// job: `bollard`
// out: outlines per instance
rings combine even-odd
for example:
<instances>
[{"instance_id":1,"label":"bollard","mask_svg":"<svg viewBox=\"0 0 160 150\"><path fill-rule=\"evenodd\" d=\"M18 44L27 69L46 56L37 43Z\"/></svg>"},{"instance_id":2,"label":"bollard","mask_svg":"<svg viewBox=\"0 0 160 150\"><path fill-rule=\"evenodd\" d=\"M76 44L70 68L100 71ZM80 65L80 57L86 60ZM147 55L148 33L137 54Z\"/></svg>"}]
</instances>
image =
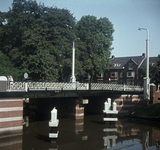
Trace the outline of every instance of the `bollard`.
<instances>
[{"instance_id":1,"label":"bollard","mask_svg":"<svg viewBox=\"0 0 160 150\"><path fill-rule=\"evenodd\" d=\"M54 108L53 109L51 112L51 120L49 122L49 126L51 129L49 134L49 138L58 138L58 128L59 120L57 118L57 110L58 109Z\"/></svg>"},{"instance_id":2,"label":"bollard","mask_svg":"<svg viewBox=\"0 0 160 150\"><path fill-rule=\"evenodd\" d=\"M117 105L114 101L113 104L113 110L111 110L112 106L111 108L111 99L110 98L106 99L109 101L107 103L107 100L104 104L104 108L103 113L104 111L104 116L103 120L106 121L110 122L110 123L118 120L116 114L118 114L118 111L116 109Z\"/></svg>"},{"instance_id":3,"label":"bollard","mask_svg":"<svg viewBox=\"0 0 160 150\"><path fill-rule=\"evenodd\" d=\"M117 103L115 102L113 102L113 111L116 112L117 110L116 111Z\"/></svg>"},{"instance_id":4,"label":"bollard","mask_svg":"<svg viewBox=\"0 0 160 150\"><path fill-rule=\"evenodd\" d=\"M107 112L108 110L108 104L107 100L104 104L104 112Z\"/></svg>"},{"instance_id":5,"label":"bollard","mask_svg":"<svg viewBox=\"0 0 160 150\"><path fill-rule=\"evenodd\" d=\"M111 99L110 98L106 99L108 100L108 110L111 110Z\"/></svg>"}]
</instances>

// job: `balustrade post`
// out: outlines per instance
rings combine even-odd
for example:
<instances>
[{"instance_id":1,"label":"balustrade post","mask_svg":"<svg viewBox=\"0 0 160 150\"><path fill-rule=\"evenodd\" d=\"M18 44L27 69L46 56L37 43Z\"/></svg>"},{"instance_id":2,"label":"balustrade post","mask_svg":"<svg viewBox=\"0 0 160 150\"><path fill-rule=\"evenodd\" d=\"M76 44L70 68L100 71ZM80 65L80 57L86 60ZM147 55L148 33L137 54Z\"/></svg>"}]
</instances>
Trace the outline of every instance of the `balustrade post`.
<instances>
[{"instance_id":1,"label":"balustrade post","mask_svg":"<svg viewBox=\"0 0 160 150\"><path fill-rule=\"evenodd\" d=\"M28 83L25 82L25 91L28 92Z\"/></svg>"},{"instance_id":2,"label":"balustrade post","mask_svg":"<svg viewBox=\"0 0 160 150\"><path fill-rule=\"evenodd\" d=\"M124 85L124 92L125 90L125 83Z\"/></svg>"}]
</instances>

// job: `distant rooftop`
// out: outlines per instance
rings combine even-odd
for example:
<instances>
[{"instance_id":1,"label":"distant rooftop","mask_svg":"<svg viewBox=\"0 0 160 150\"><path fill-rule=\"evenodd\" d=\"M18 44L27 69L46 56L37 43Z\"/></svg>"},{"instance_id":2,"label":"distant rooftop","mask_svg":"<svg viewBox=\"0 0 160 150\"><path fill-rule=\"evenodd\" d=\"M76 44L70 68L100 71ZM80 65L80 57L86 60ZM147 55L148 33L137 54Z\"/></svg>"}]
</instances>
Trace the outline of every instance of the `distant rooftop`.
<instances>
[{"instance_id":1,"label":"distant rooftop","mask_svg":"<svg viewBox=\"0 0 160 150\"><path fill-rule=\"evenodd\" d=\"M123 69L124 65L130 60L131 60L136 64L139 66L140 64L141 66L141 64L145 58L145 54L144 53L140 56L134 56L122 57L118 57L112 56L112 58L110 58L111 62L111 64L114 66L110 68L119 69Z\"/></svg>"},{"instance_id":2,"label":"distant rooftop","mask_svg":"<svg viewBox=\"0 0 160 150\"><path fill-rule=\"evenodd\" d=\"M156 57L149 57L149 64L153 65L152 66L157 64L158 59L159 60L158 56ZM141 67L145 67L146 65L146 59L145 59L142 64Z\"/></svg>"}]
</instances>

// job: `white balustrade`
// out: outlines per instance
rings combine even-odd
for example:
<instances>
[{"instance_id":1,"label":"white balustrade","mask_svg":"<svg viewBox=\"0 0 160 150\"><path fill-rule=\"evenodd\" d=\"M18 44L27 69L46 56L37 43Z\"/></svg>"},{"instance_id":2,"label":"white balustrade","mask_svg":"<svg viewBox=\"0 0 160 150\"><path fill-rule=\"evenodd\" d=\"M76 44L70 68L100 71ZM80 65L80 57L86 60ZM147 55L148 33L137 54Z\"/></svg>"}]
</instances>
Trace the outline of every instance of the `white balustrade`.
<instances>
[{"instance_id":1,"label":"white balustrade","mask_svg":"<svg viewBox=\"0 0 160 150\"><path fill-rule=\"evenodd\" d=\"M124 86L123 84L116 84L98 83L90 83L90 85L91 89L89 89L89 83L78 83L80 82L74 83L75 85L73 86L73 83L69 83L55 82L13 82L13 85L7 88L10 89L7 91L29 91L43 91L47 90L50 91L54 91L59 90L57 91L65 90L106 90L123 91L143 91L143 88L139 86L127 85Z\"/></svg>"}]
</instances>

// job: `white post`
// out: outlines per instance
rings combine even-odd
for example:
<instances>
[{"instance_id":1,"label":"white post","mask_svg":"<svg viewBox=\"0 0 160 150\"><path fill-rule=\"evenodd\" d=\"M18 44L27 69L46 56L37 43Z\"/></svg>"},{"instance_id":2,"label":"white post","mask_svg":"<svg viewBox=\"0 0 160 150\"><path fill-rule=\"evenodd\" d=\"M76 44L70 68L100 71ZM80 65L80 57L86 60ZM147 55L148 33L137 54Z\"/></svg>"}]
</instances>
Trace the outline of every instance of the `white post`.
<instances>
[{"instance_id":1,"label":"white post","mask_svg":"<svg viewBox=\"0 0 160 150\"><path fill-rule=\"evenodd\" d=\"M51 122L50 120L49 124L50 127L54 127L58 126L59 120L57 118L57 110L58 109L54 108L53 109L51 112Z\"/></svg>"},{"instance_id":2,"label":"white post","mask_svg":"<svg viewBox=\"0 0 160 150\"><path fill-rule=\"evenodd\" d=\"M108 110L111 110L111 99L110 98L106 99L108 100Z\"/></svg>"},{"instance_id":3,"label":"white post","mask_svg":"<svg viewBox=\"0 0 160 150\"><path fill-rule=\"evenodd\" d=\"M51 122L55 122L57 119L57 111L54 107L53 110L51 112Z\"/></svg>"},{"instance_id":4,"label":"white post","mask_svg":"<svg viewBox=\"0 0 160 150\"><path fill-rule=\"evenodd\" d=\"M58 128L59 120L57 118L57 109L53 108L53 110L51 112L51 120L49 122L49 126L51 129L49 133L49 138L58 138L58 133L59 133L57 129L58 129L57 126Z\"/></svg>"},{"instance_id":5,"label":"white post","mask_svg":"<svg viewBox=\"0 0 160 150\"><path fill-rule=\"evenodd\" d=\"M146 97L147 100L150 100L150 86L149 82L150 84L149 73L149 30L147 30L147 34L146 47L146 56L147 54L146 58L147 56L146 60L147 58L146 65L146 79L147 77L146 88L147 88L146 91L147 94Z\"/></svg>"},{"instance_id":6,"label":"white post","mask_svg":"<svg viewBox=\"0 0 160 150\"><path fill-rule=\"evenodd\" d=\"M107 100L104 104L104 109L106 113L108 110L108 103Z\"/></svg>"},{"instance_id":7,"label":"white post","mask_svg":"<svg viewBox=\"0 0 160 150\"><path fill-rule=\"evenodd\" d=\"M146 100L150 100L150 86L149 71L149 30L144 28L139 28L140 32L142 30L146 30L147 32L146 48L146 77L144 79L144 91L145 89L144 93L144 97Z\"/></svg>"},{"instance_id":8,"label":"white post","mask_svg":"<svg viewBox=\"0 0 160 150\"><path fill-rule=\"evenodd\" d=\"M113 111L116 111L117 103L115 102L113 102Z\"/></svg>"},{"instance_id":9,"label":"white post","mask_svg":"<svg viewBox=\"0 0 160 150\"><path fill-rule=\"evenodd\" d=\"M81 38L77 38L73 40L73 44L72 53L72 74L71 81L72 83L76 82L75 73L75 42L74 44L75 40L79 39Z\"/></svg>"},{"instance_id":10,"label":"white post","mask_svg":"<svg viewBox=\"0 0 160 150\"><path fill-rule=\"evenodd\" d=\"M75 51L74 42L73 40L73 44L72 55L72 83L75 82L76 82L75 73L74 75L75 71Z\"/></svg>"},{"instance_id":11,"label":"white post","mask_svg":"<svg viewBox=\"0 0 160 150\"><path fill-rule=\"evenodd\" d=\"M29 84L25 83L25 91L28 92L28 85Z\"/></svg>"}]
</instances>

